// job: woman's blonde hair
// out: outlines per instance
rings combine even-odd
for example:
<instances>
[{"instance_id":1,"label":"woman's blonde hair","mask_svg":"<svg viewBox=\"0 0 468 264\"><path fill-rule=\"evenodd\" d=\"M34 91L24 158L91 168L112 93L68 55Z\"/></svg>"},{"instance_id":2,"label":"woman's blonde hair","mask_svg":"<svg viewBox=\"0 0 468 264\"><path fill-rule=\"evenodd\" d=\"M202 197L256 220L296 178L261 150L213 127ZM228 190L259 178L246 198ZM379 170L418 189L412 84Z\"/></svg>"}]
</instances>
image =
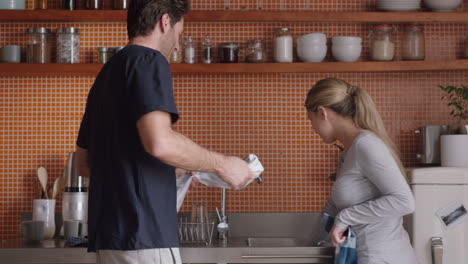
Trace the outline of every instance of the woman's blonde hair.
<instances>
[{"instance_id":1,"label":"woman's blonde hair","mask_svg":"<svg viewBox=\"0 0 468 264\"><path fill-rule=\"evenodd\" d=\"M406 176L402 163L399 157L397 148L388 135L381 117L377 110L375 105L370 95L363 89L359 87L351 85L345 81L337 78L328 78L318 81L308 93L306 98L305 105L308 112L316 112L319 106L323 106L332 110L341 116L346 117L351 117L359 128L371 131L383 141L389 149L394 159L398 165L402 174Z\"/></svg>"}]
</instances>

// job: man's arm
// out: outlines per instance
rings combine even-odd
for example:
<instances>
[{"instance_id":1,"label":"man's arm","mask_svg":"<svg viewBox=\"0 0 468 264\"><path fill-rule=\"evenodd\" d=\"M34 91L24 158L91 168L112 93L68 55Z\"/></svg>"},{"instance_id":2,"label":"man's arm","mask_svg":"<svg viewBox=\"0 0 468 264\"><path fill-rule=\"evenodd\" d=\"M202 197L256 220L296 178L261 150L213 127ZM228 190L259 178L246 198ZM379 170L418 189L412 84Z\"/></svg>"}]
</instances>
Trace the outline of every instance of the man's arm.
<instances>
[{"instance_id":1,"label":"man's arm","mask_svg":"<svg viewBox=\"0 0 468 264\"><path fill-rule=\"evenodd\" d=\"M85 149L78 146L76 146L75 157L75 164L78 176L82 176L87 178L91 175L90 174L88 159L88 151Z\"/></svg>"},{"instance_id":2,"label":"man's arm","mask_svg":"<svg viewBox=\"0 0 468 264\"><path fill-rule=\"evenodd\" d=\"M173 166L192 171L199 171L210 172L218 174L222 179L235 188L242 186L243 184L254 177L247 165L247 163L238 157L226 156L216 152L210 151L200 146L187 137L173 130L171 126L171 118L169 113L161 111L153 111L142 116L137 122L137 126L141 140L146 151L153 156L164 162Z\"/></svg>"}]
</instances>

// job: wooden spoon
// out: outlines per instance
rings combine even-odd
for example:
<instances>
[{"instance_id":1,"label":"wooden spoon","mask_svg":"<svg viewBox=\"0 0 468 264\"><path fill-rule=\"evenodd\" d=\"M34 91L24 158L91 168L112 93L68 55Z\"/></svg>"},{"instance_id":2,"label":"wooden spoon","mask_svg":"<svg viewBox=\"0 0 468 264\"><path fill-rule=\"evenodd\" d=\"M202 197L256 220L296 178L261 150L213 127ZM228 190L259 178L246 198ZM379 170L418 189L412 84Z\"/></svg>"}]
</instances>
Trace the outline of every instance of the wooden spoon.
<instances>
[{"instance_id":1,"label":"wooden spoon","mask_svg":"<svg viewBox=\"0 0 468 264\"><path fill-rule=\"evenodd\" d=\"M47 199L48 199L47 188L47 179L48 177L46 169L43 167L39 167L37 171L38 178L42 188L45 194L46 198Z\"/></svg>"},{"instance_id":2,"label":"wooden spoon","mask_svg":"<svg viewBox=\"0 0 468 264\"><path fill-rule=\"evenodd\" d=\"M54 182L52 192L52 199L55 199L57 196L59 192L60 191L63 184L63 179L64 181L63 177L58 177Z\"/></svg>"}]
</instances>

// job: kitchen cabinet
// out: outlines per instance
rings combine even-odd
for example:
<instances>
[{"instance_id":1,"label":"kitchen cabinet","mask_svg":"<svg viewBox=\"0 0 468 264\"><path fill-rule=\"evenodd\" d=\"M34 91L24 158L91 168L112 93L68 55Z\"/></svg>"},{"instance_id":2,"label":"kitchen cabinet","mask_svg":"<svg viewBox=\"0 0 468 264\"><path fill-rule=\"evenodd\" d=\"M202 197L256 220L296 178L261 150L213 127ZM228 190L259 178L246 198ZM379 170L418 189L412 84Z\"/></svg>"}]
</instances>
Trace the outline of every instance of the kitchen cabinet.
<instances>
[{"instance_id":1,"label":"kitchen cabinet","mask_svg":"<svg viewBox=\"0 0 468 264\"><path fill-rule=\"evenodd\" d=\"M410 22L429 23L468 23L468 16L466 12L325 12L306 11L300 12L268 11L191 11L186 17L186 21L221 22L243 22L247 21L258 22L340 22L373 23L379 22L394 23L406 23ZM174 73L304 73L331 72L390 72L468 70L468 60L450 60L446 61L394 61L386 62L364 61L357 62L287 63L266 63L252 64L246 63L224 64L174 64L170 66ZM116 10L0 10L0 22L126 22L126 10ZM0 76L57 75L97 75L103 64L28 64L24 63L16 64L0 63Z\"/></svg>"}]
</instances>

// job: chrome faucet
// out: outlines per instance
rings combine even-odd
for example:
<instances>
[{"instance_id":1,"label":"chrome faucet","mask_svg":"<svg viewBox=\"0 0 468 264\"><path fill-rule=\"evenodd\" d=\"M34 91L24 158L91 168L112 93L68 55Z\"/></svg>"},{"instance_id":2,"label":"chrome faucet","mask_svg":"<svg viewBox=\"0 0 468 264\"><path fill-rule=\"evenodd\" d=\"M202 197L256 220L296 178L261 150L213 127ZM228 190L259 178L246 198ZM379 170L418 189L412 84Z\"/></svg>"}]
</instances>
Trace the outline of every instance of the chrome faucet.
<instances>
[{"instance_id":1,"label":"chrome faucet","mask_svg":"<svg viewBox=\"0 0 468 264\"><path fill-rule=\"evenodd\" d=\"M221 240L227 240L229 231L228 218L226 214L226 188L222 188L221 210L221 216L219 213L218 209L216 208L218 213L219 223L217 226L218 234L218 238Z\"/></svg>"}]
</instances>

